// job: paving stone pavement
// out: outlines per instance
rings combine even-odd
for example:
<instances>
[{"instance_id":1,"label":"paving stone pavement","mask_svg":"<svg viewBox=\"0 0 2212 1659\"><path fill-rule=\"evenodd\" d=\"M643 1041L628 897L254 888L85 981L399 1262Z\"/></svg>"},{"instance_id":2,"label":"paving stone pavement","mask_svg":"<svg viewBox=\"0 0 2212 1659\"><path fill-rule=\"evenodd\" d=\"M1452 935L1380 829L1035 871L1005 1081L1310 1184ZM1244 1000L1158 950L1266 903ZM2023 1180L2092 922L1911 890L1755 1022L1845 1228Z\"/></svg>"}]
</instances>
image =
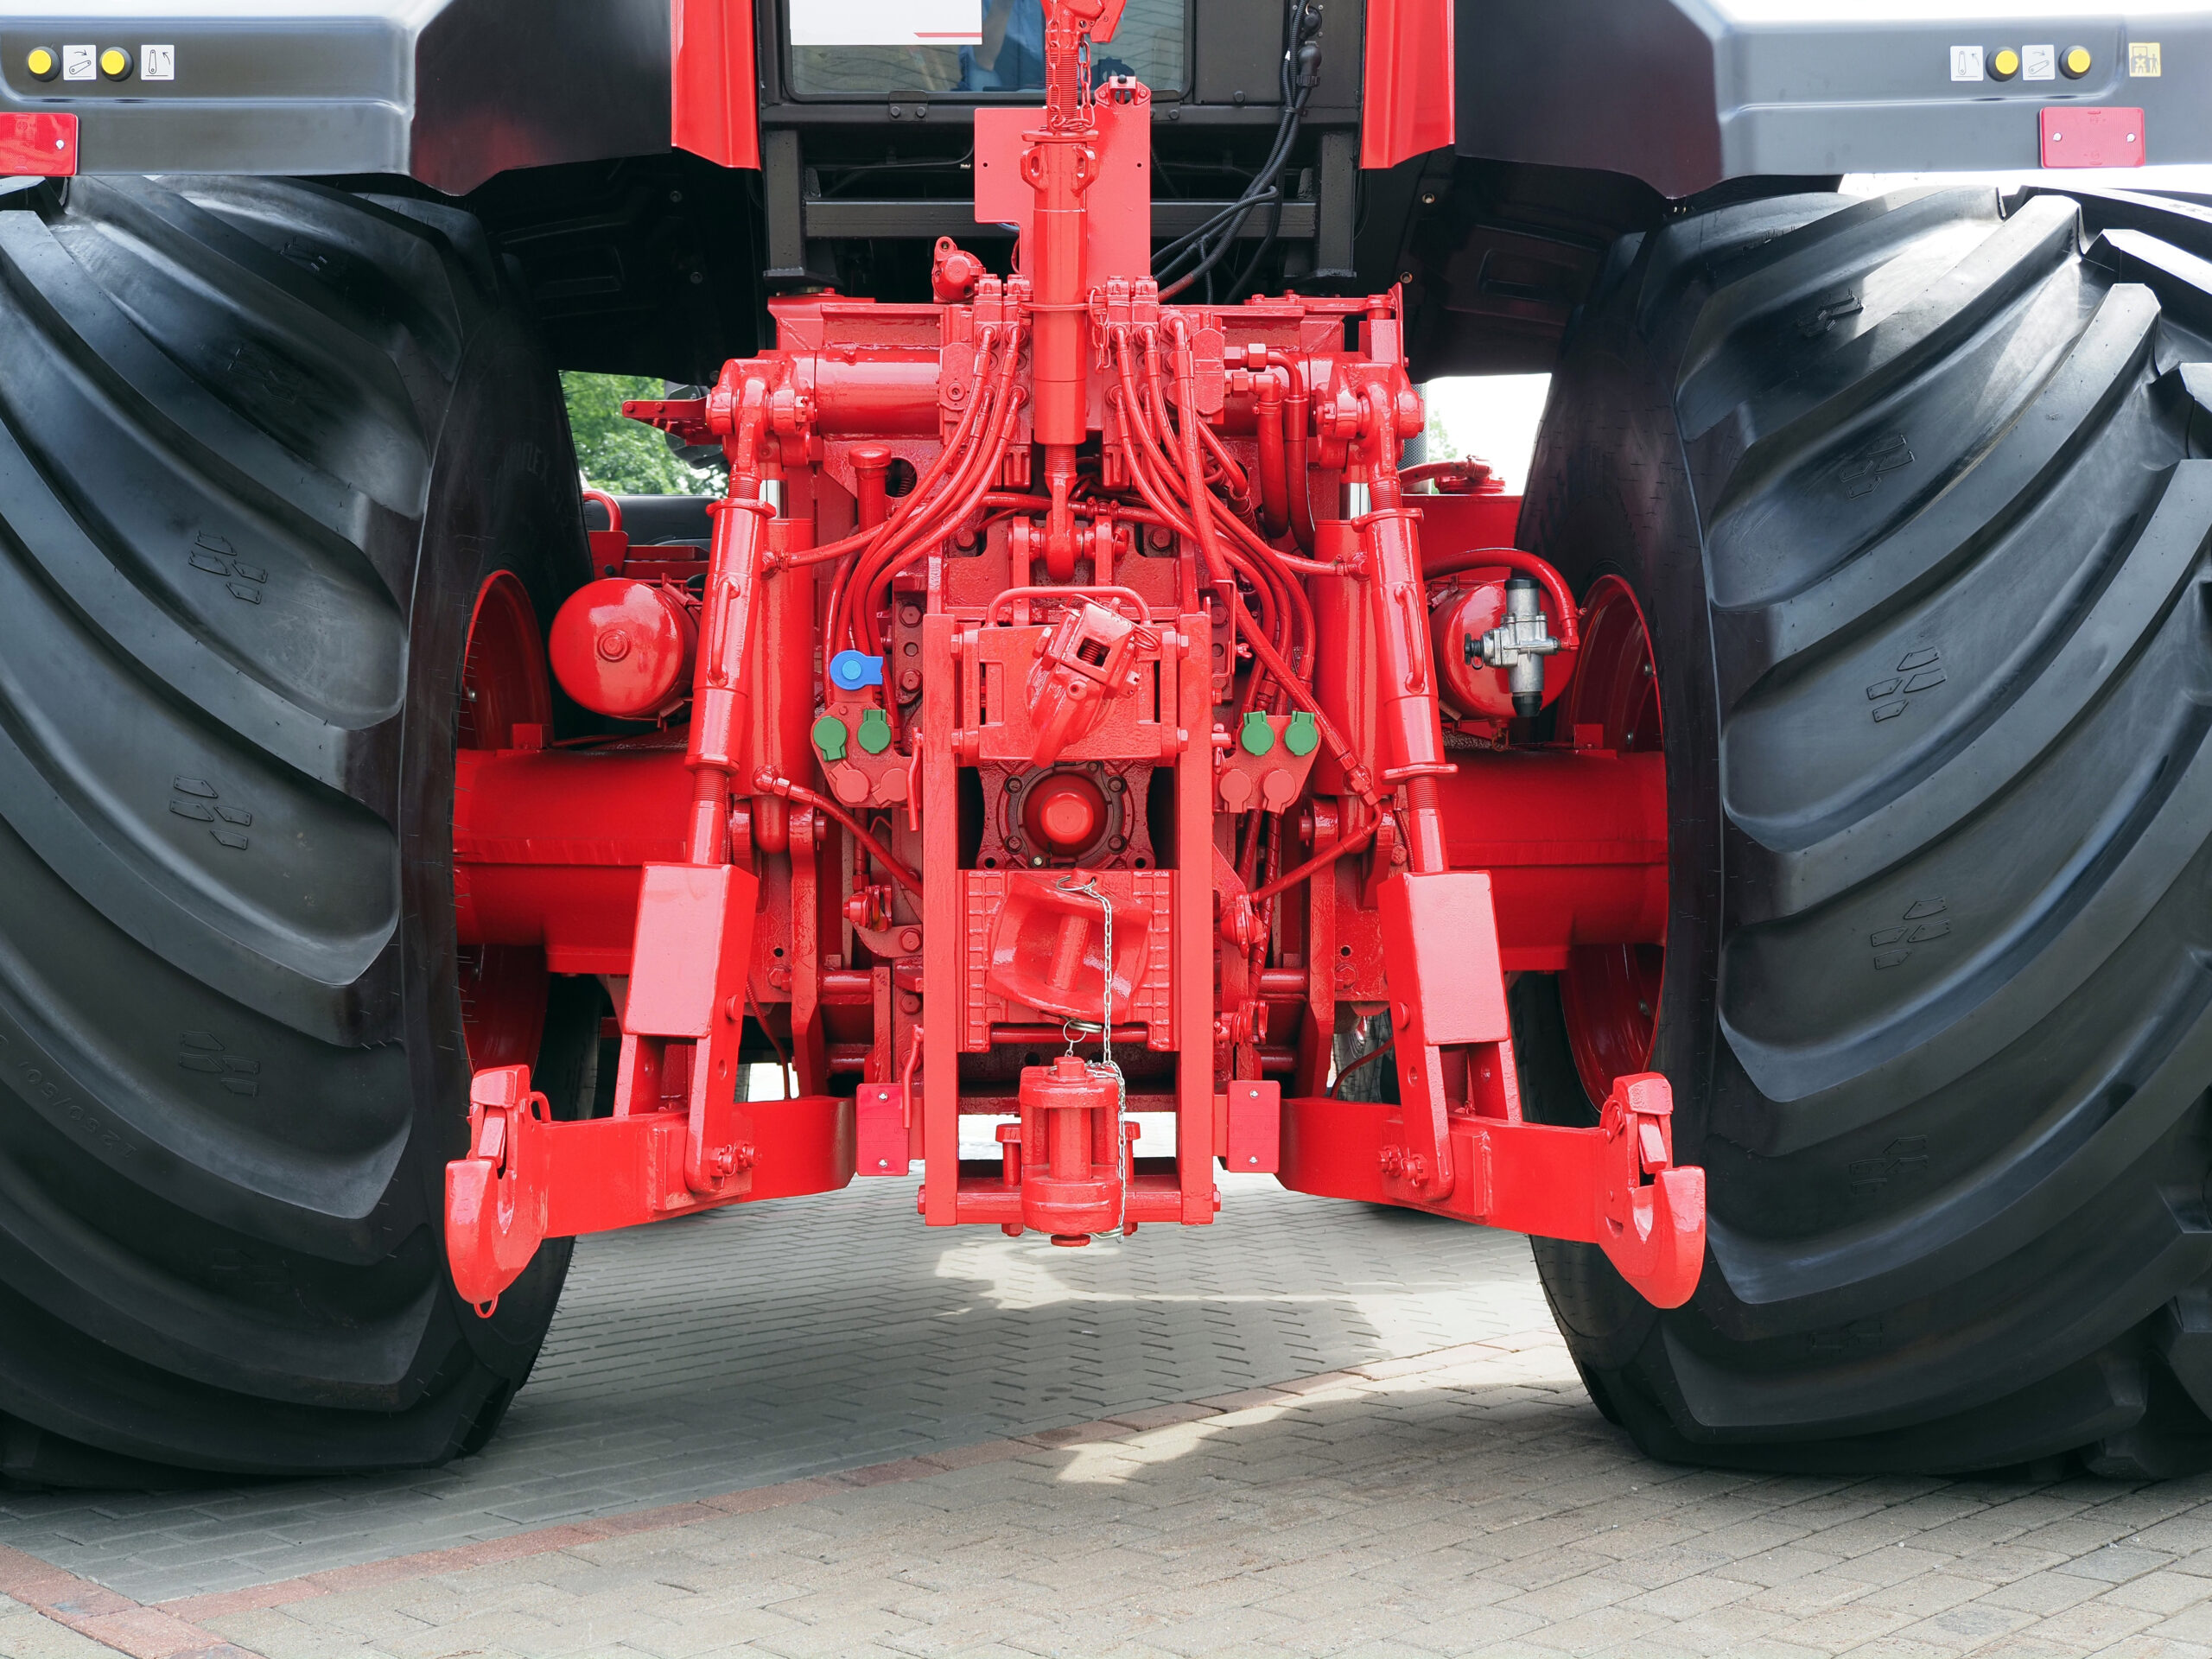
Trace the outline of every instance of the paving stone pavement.
<instances>
[{"instance_id":1,"label":"paving stone pavement","mask_svg":"<svg viewBox=\"0 0 2212 1659\"><path fill-rule=\"evenodd\" d=\"M439 1471L156 1495L0 1493L0 1541L143 1602L213 1592L1047 1428L1524 1329L1543 1318L1525 1243L1515 1236L1290 1193L1264 1177L1224 1176L1221 1225L1147 1228L1124 1243L1069 1251L978 1229L925 1230L915 1215L913 1180L863 1180L845 1192L786 1200L583 1241L539 1367L487 1451Z\"/></svg>"},{"instance_id":2,"label":"paving stone pavement","mask_svg":"<svg viewBox=\"0 0 2212 1659\"><path fill-rule=\"evenodd\" d=\"M1777 1478L1684 1470L1641 1459L1591 1407L1554 1333L1540 1330L1227 1397L773 1490L753 1512L690 1514L683 1522L489 1564L359 1587L285 1586L272 1606L173 1605L215 1640L268 1659L516 1659L568 1654L659 1659L707 1654L1149 1656L1586 1655L1653 1659L1719 1654L2017 1659L2092 1654L2174 1659L2212 1654L2212 1479L2135 1486L2101 1481Z\"/></svg>"},{"instance_id":3,"label":"paving stone pavement","mask_svg":"<svg viewBox=\"0 0 2212 1659\"><path fill-rule=\"evenodd\" d=\"M442 1472L154 1497L16 1496L2 1508L0 1611L4 1659L325 1659L683 1658L691 1655L1148 1656L1725 1655L2212 1659L2212 1478L2159 1484L1759 1477L1682 1469L1644 1460L1592 1408L1547 1319L1518 1239L1297 1197L1246 1179L1228 1186L1236 1228L1147 1230L1122 1249L1077 1252L913 1225L910 1184L876 1183L859 1192L590 1242L541 1369L493 1451Z\"/></svg>"},{"instance_id":4,"label":"paving stone pavement","mask_svg":"<svg viewBox=\"0 0 2212 1659\"><path fill-rule=\"evenodd\" d=\"M8 1659L112 1659L113 1649L7 1598L0 1596L0 1655Z\"/></svg>"}]
</instances>

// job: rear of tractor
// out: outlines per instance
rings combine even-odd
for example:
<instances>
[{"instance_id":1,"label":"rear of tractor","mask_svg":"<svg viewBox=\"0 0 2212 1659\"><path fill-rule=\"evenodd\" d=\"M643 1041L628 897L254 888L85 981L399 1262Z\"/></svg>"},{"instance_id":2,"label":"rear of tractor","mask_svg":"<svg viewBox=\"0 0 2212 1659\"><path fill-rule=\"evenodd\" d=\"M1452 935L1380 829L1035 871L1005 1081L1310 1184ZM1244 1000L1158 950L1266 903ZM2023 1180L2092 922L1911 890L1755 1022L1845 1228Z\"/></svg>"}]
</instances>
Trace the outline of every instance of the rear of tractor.
<instances>
[{"instance_id":1,"label":"rear of tractor","mask_svg":"<svg viewBox=\"0 0 2212 1659\"><path fill-rule=\"evenodd\" d=\"M1958 23L1699 22L1661 0L1554 10L1339 3L916 3L452 4L111 25L0 12L0 1476L73 1484L429 1464L482 1445L537 1355L576 1236L920 1170L918 1220L1083 1248L1160 1225L1234 1224L1220 1172L1532 1234L1546 1290L1599 1407L1662 1455L1782 1468L1980 1468L2075 1453L2101 1471L2166 1473L2212 1461L2212 210L2130 192L1832 194L1840 168L2134 163L2212 155L2212 21L2165 14L2157 43L2091 15L2046 45ZM728 474L701 503L581 499L553 366L662 374L667 392L626 411ZM1548 367L1554 390L1525 503L1469 461L1417 458L1429 374Z\"/></svg>"}]
</instances>

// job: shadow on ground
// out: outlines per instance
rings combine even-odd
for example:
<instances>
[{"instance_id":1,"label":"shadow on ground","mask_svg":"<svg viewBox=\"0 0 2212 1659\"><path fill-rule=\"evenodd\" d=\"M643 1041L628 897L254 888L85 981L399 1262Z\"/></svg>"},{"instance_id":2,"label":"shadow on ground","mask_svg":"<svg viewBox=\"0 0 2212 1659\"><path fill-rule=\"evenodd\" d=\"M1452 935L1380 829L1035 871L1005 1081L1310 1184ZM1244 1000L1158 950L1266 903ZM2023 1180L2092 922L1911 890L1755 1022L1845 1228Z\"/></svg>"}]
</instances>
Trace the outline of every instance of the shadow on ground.
<instances>
[{"instance_id":1,"label":"shadow on ground","mask_svg":"<svg viewBox=\"0 0 2212 1659\"><path fill-rule=\"evenodd\" d=\"M1548 1322L1521 1238L1290 1193L1262 1177L1226 1177L1222 1221L1211 1228L1148 1227L1126 1242L1071 1252L981 1230L926 1230L914 1216L912 1181L862 1181L849 1191L586 1240L537 1370L487 1451L439 1471L150 1495L52 1493L0 1497L0 1540L145 1601L230 1588L1051 1427L1464 1343Z\"/></svg>"}]
</instances>

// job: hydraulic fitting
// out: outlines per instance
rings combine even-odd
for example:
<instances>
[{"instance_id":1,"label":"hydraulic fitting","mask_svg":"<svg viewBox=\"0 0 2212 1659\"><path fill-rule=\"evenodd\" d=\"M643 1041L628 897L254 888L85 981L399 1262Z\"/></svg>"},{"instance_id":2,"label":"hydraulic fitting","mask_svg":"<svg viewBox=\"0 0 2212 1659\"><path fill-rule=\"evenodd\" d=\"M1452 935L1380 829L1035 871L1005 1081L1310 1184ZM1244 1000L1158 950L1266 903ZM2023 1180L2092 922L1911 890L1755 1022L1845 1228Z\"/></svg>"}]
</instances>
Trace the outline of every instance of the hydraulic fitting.
<instances>
[{"instance_id":1,"label":"hydraulic fitting","mask_svg":"<svg viewBox=\"0 0 2212 1659\"><path fill-rule=\"evenodd\" d=\"M1551 634L1541 607L1541 585L1532 578L1515 575L1505 582L1506 613L1503 620L1483 636L1480 645L1481 658L1488 666L1507 669L1516 715L1530 719L1541 711L1544 701L1545 658L1561 650L1561 641Z\"/></svg>"}]
</instances>

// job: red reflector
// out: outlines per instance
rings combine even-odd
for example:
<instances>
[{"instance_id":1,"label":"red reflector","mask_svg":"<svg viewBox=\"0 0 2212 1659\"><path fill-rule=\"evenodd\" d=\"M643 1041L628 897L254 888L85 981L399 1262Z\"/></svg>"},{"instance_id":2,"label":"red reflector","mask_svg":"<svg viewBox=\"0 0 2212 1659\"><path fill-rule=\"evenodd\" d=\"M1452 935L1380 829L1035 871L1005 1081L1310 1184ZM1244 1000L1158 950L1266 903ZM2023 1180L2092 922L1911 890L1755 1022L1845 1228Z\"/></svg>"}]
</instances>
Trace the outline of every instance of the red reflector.
<instances>
[{"instance_id":1,"label":"red reflector","mask_svg":"<svg viewBox=\"0 0 2212 1659\"><path fill-rule=\"evenodd\" d=\"M2142 108L2057 105L2039 109L2040 165L2046 168L2133 167L2145 164L2146 138Z\"/></svg>"},{"instance_id":2,"label":"red reflector","mask_svg":"<svg viewBox=\"0 0 2212 1659\"><path fill-rule=\"evenodd\" d=\"M41 175L72 176L78 171L78 116L70 113L35 112L0 115L0 176Z\"/></svg>"}]
</instances>

